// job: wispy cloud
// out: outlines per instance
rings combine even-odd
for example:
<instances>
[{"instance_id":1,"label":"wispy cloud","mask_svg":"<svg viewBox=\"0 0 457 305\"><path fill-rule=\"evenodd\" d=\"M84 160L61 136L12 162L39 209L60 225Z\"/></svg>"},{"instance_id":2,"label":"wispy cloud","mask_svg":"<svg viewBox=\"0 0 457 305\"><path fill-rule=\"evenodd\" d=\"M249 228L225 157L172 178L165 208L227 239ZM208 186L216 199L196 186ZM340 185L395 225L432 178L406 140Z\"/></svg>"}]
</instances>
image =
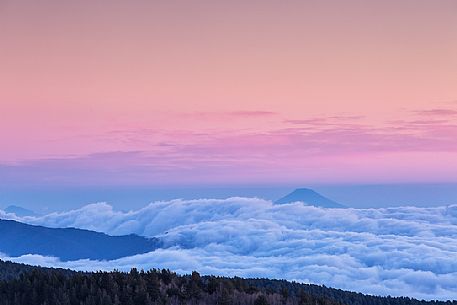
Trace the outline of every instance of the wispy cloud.
<instances>
[{"instance_id":1,"label":"wispy cloud","mask_svg":"<svg viewBox=\"0 0 457 305\"><path fill-rule=\"evenodd\" d=\"M231 116L242 117L263 117L279 115L277 113L268 111L234 111L232 112L228 112L227 114Z\"/></svg>"},{"instance_id":2,"label":"wispy cloud","mask_svg":"<svg viewBox=\"0 0 457 305\"><path fill-rule=\"evenodd\" d=\"M263 123L263 117L279 122L271 127L249 128L242 129L225 127L213 130L203 128L199 130L138 128L114 130L99 136L97 141L110 143L109 148L122 147L123 149L92 153L83 155L74 155L25 161L0 167L0 176L5 183L41 181L75 183L79 182L94 183L192 183L203 182L232 183L236 181L282 181L316 179L320 182L362 180L367 182L378 177L388 178L387 168L393 180L399 174L397 169L407 165L409 170L417 166L422 170L422 179L436 179L440 176L444 179L457 179L456 175L447 172L457 168L456 159L451 156L457 152L457 124L450 109L444 111L430 110L434 114L425 116L422 111L417 111L407 119L387 122L381 125L370 125L360 116L336 116L284 119L280 115L261 112L240 112L236 115L258 118ZM408 180L406 169L401 174L401 180ZM363 176L356 173L365 169ZM416 173L409 179L418 179ZM224 113L229 116L234 114Z\"/></svg>"},{"instance_id":3,"label":"wispy cloud","mask_svg":"<svg viewBox=\"0 0 457 305\"><path fill-rule=\"evenodd\" d=\"M423 110L417 111L414 113L425 116L437 116L444 117L453 116L457 116L457 110L453 109L440 108L436 108L436 109Z\"/></svg>"},{"instance_id":4,"label":"wispy cloud","mask_svg":"<svg viewBox=\"0 0 457 305\"><path fill-rule=\"evenodd\" d=\"M270 118L279 117L279 113L270 111L243 110L238 111L214 112L205 112L185 113L180 115L192 120L196 118L198 119L211 120L229 119L246 120L252 120L265 119Z\"/></svg>"}]
</instances>

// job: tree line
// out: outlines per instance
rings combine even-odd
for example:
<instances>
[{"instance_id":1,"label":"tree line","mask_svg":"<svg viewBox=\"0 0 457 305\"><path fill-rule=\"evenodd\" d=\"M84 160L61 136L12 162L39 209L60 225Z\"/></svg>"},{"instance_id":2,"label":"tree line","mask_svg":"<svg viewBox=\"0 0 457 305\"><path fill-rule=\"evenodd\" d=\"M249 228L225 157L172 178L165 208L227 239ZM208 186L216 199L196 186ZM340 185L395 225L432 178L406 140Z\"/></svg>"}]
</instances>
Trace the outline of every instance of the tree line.
<instances>
[{"instance_id":1,"label":"tree line","mask_svg":"<svg viewBox=\"0 0 457 305\"><path fill-rule=\"evenodd\" d=\"M187 275L180 275L165 269L154 269L146 271L134 269L127 273L118 271L106 272L77 272L61 269L35 267L8 262L0 262L0 305L16 305L20 304L35 305L163 305L195 305L200 304L229 305L344 305L457 305L457 301L440 302L436 301L428 302L405 298L379 297L371 296L329 288L323 286L302 284L280 280L231 278L211 276L202 276L197 272Z\"/></svg>"}]
</instances>

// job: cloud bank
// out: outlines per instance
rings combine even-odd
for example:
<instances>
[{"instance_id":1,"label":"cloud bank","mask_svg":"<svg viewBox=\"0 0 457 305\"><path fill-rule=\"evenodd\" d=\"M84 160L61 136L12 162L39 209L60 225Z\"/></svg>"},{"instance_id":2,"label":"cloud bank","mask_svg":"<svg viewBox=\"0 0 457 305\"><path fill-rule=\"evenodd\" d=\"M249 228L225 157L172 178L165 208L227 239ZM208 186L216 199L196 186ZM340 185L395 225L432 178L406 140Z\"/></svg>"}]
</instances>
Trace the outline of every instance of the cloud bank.
<instances>
[{"instance_id":1,"label":"cloud bank","mask_svg":"<svg viewBox=\"0 0 457 305\"><path fill-rule=\"evenodd\" d=\"M116 211L106 203L92 204L76 210L37 217L18 218L13 215L0 212L0 217L15 219L25 222L53 227L74 227L94 230L116 235L134 233L145 236L156 236L164 240L164 247L154 252L110 261L92 261L84 260L64 263L55 258L30 255L11 259L16 261L47 266L59 266L82 270L93 270L128 269L133 266L141 268L168 268L184 273L197 270L202 273L233 276L281 278L319 284L371 294L406 296L429 299L457 299L457 205L434 208L403 207L384 209L325 209L307 206L300 203L277 205L265 200L253 198L230 198L223 200L208 199L194 200L176 200L152 203L143 209L126 212Z\"/></svg>"}]
</instances>

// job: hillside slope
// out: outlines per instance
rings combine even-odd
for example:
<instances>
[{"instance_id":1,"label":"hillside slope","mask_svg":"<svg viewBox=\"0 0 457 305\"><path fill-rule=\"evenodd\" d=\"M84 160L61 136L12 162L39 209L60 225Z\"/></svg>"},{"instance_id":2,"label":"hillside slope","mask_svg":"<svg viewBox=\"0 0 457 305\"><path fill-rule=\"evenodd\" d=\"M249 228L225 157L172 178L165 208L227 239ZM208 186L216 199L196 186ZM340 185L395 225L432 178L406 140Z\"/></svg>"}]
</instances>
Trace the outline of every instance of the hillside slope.
<instances>
[{"instance_id":1,"label":"hillside slope","mask_svg":"<svg viewBox=\"0 0 457 305\"><path fill-rule=\"evenodd\" d=\"M457 301L421 301L404 297L398 298L371 296L314 285L302 284L280 280L230 278L210 276L201 276L196 271L189 275L181 276L167 270L160 270L154 269L146 272L132 269L130 273L116 272L108 272L86 273L60 269L34 267L8 262L0 261L0 282L0 305L25 304L31 305L48 304L86 305L118 305L122 304L139 305L166 304L186 304L190 305L203 304L240 305L393 305L457 305Z\"/></svg>"},{"instance_id":2,"label":"hillside slope","mask_svg":"<svg viewBox=\"0 0 457 305\"><path fill-rule=\"evenodd\" d=\"M102 233L72 228L50 228L39 226L30 225L11 220L0 220L0 252L4 253L12 257L20 256L28 254L37 254L45 256L52 256L57 257L64 261L84 259L103 260L110 260L133 255L152 251L158 247L159 241L153 238L149 239L135 235L111 236Z\"/></svg>"}]
</instances>

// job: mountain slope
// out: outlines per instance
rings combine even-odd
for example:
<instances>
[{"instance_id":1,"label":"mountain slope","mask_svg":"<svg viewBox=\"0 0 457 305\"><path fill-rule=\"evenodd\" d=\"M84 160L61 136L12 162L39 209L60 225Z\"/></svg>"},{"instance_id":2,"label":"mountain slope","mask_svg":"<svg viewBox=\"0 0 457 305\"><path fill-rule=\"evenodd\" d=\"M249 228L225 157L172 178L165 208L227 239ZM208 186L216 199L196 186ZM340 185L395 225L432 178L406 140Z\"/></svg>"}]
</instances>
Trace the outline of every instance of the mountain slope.
<instances>
[{"instance_id":1,"label":"mountain slope","mask_svg":"<svg viewBox=\"0 0 457 305\"><path fill-rule=\"evenodd\" d=\"M325 197L311 189L305 188L300 188L295 190L291 193L279 199L274 203L279 204L284 204L294 202L302 202L306 204L315 206L319 207L330 208L342 208L345 206Z\"/></svg>"},{"instance_id":2,"label":"mountain slope","mask_svg":"<svg viewBox=\"0 0 457 305\"><path fill-rule=\"evenodd\" d=\"M83 259L106 260L110 260L142 253L150 252L157 248L159 243L157 239L149 239L135 235L117 236L110 236L102 233L72 228L50 228L30 225L10 220L0 220L0 252L1 252L13 257L29 254L37 254L45 256L54 256L59 258L64 261Z\"/></svg>"},{"instance_id":3,"label":"mountain slope","mask_svg":"<svg viewBox=\"0 0 457 305\"><path fill-rule=\"evenodd\" d=\"M11 205L7 207L3 210L7 213L15 214L15 215L20 217L27 216L36 216L37 214L33 211L21 207L19 206Z\"/></svg>"},{"instance_id":4,"label":"mountain slope","mask_svg":"<svg viewBox=\"0 0 457 305\"><path fill-rule=\"evenodd\" d=\"M164 269L160 270L139 271L133 268L129 273L117 272L76 272L69 270L35 267L0 260L0 305L23 304L67 304L71 305L136 304L225 304L229 305L242 304L251 305L264 304L276 305L280 304L291 305L448 305L457 305L457 301L422 301L406 297L384 297L368 295L310 284L304 284L282 280L233 278L209 276L201 276L196 271L189 275L180 275Z\"/></svg>"}]
</instances>

